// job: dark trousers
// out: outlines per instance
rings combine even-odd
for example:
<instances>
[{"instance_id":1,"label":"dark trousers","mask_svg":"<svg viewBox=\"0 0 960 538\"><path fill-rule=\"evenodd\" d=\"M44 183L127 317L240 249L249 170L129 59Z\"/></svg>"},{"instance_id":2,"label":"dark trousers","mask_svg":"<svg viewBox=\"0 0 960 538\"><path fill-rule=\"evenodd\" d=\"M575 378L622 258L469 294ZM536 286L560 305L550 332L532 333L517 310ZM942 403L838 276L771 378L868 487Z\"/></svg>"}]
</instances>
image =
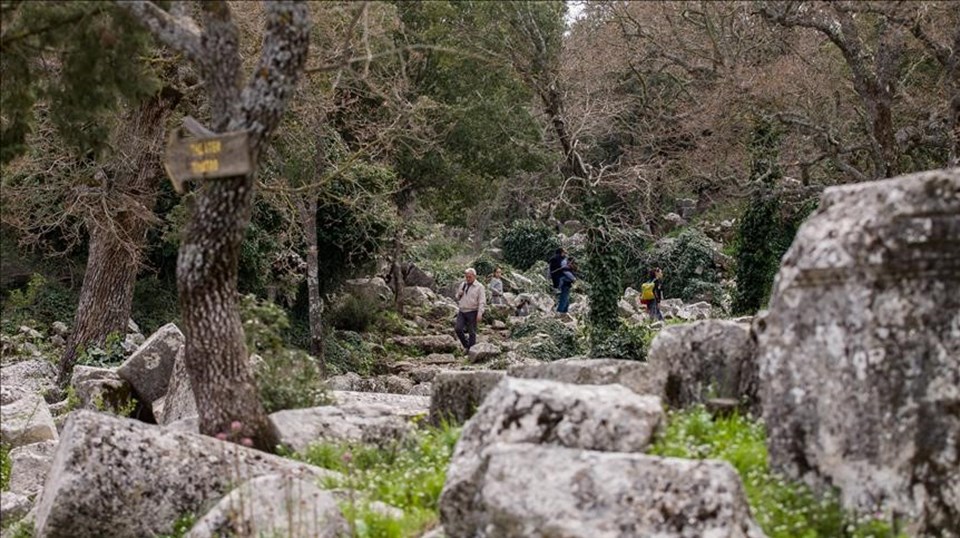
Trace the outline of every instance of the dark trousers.
<instances>
[{"instance_id":1,"label":"dark trousers","mask_svg":"<svg viewBox=\"0 0 960 538\"><path fill-rule=\"evenodd\" d=\"M477 311L465 312L460 311L457 315L455 329L456 334L464 348L468 350L476 343L477 315ZM467 332L469 332L469 338L467 338Z\"/></svg>"}]
</instances>

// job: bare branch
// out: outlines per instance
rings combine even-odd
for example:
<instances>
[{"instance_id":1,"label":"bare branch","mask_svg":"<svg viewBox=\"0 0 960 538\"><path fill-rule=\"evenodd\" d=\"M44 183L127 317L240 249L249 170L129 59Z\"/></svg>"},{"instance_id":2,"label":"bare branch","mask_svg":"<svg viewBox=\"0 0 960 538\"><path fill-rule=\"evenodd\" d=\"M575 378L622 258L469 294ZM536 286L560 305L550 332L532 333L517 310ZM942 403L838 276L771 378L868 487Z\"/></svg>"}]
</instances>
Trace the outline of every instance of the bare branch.
<instances>
[{"instance_id":1,"label":"bare branch","mask_svg":"<svg viewBox=\"0 0 960 538\"><path fill-rule=\"evenodd\" d=\"M201 58L201 50L200 31L195 21L188 17L177 17L165 11L151 1L117 0L117 5L125 9L133 16L159 40L172 49L183 54L190 61L199 62Z\"/></svg>"}]
</instances>

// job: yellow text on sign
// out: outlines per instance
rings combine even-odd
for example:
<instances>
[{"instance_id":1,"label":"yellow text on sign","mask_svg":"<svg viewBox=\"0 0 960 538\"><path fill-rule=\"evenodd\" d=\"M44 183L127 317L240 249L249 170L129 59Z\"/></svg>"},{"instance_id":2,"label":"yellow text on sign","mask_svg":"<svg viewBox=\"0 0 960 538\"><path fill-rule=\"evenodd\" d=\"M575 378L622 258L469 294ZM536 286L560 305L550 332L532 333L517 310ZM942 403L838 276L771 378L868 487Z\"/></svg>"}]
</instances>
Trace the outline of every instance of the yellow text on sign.
<instances>
[{"instance_id":1,"label":"yellow text on sign","mask_svg":"<svg viewBox=\"0 0 960 538\"><path fill-rule=\"evenodd\" d=\"M219 159L204 159L206 160L196 161L190 163L191 171L196 174L200 174L214 172L218 171L220 167Z\"/></svg>"},{"instance_id":2,"label":"yellow text on sign","mask_svg":"<svg viewBox=\"0 0 960 538\"><path fill-rule=\"evenodd\" d=\"M198 157L208 155L221 153L221 140L209 140L190 144L190 150L193 155Z\"/></svg>"}]
</instances>

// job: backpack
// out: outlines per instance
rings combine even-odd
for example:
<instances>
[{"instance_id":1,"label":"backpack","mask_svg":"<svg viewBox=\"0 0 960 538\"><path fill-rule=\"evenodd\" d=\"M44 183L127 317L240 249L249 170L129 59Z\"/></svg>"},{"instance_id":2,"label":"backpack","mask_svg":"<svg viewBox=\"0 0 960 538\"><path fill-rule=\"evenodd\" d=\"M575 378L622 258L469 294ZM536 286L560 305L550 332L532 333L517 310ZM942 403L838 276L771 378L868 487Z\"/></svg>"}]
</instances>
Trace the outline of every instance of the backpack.
<instances>
[{"instance_id":1,"label":"backpack","mask_svg":"<svg viewBox=\"0 0 960 538\"><path fill-rule=\"evenodd\" d=\"M655 290L656 284L655 280L650 282L642 283L641 286L641 293L640 298L642 304L647 304L655 299Z\"/></svg>"}]
</instances>

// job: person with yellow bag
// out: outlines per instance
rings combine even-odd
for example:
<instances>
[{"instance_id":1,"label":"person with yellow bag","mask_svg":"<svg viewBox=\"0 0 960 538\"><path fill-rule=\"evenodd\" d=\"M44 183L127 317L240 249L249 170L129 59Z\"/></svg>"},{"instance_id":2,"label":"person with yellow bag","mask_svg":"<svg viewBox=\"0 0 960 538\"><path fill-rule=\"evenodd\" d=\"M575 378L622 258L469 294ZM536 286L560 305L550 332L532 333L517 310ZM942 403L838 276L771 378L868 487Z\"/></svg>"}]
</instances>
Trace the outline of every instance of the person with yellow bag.
<instances>
[{"instance_id":1,"label":"person with yellow bag","mask_svg":"<svg viewBox=\"0 0 960 538\"><path fill-rule=\"evenodd\" d=\"M663 273L661 268L658 267L650 270L647 281L641 283L640 298L641 304L645 305L650 318L655 321L663 321L664 318L660 310L659 305L663 300L663 294L662 285Z\"/></svg>"}]
</instances>

